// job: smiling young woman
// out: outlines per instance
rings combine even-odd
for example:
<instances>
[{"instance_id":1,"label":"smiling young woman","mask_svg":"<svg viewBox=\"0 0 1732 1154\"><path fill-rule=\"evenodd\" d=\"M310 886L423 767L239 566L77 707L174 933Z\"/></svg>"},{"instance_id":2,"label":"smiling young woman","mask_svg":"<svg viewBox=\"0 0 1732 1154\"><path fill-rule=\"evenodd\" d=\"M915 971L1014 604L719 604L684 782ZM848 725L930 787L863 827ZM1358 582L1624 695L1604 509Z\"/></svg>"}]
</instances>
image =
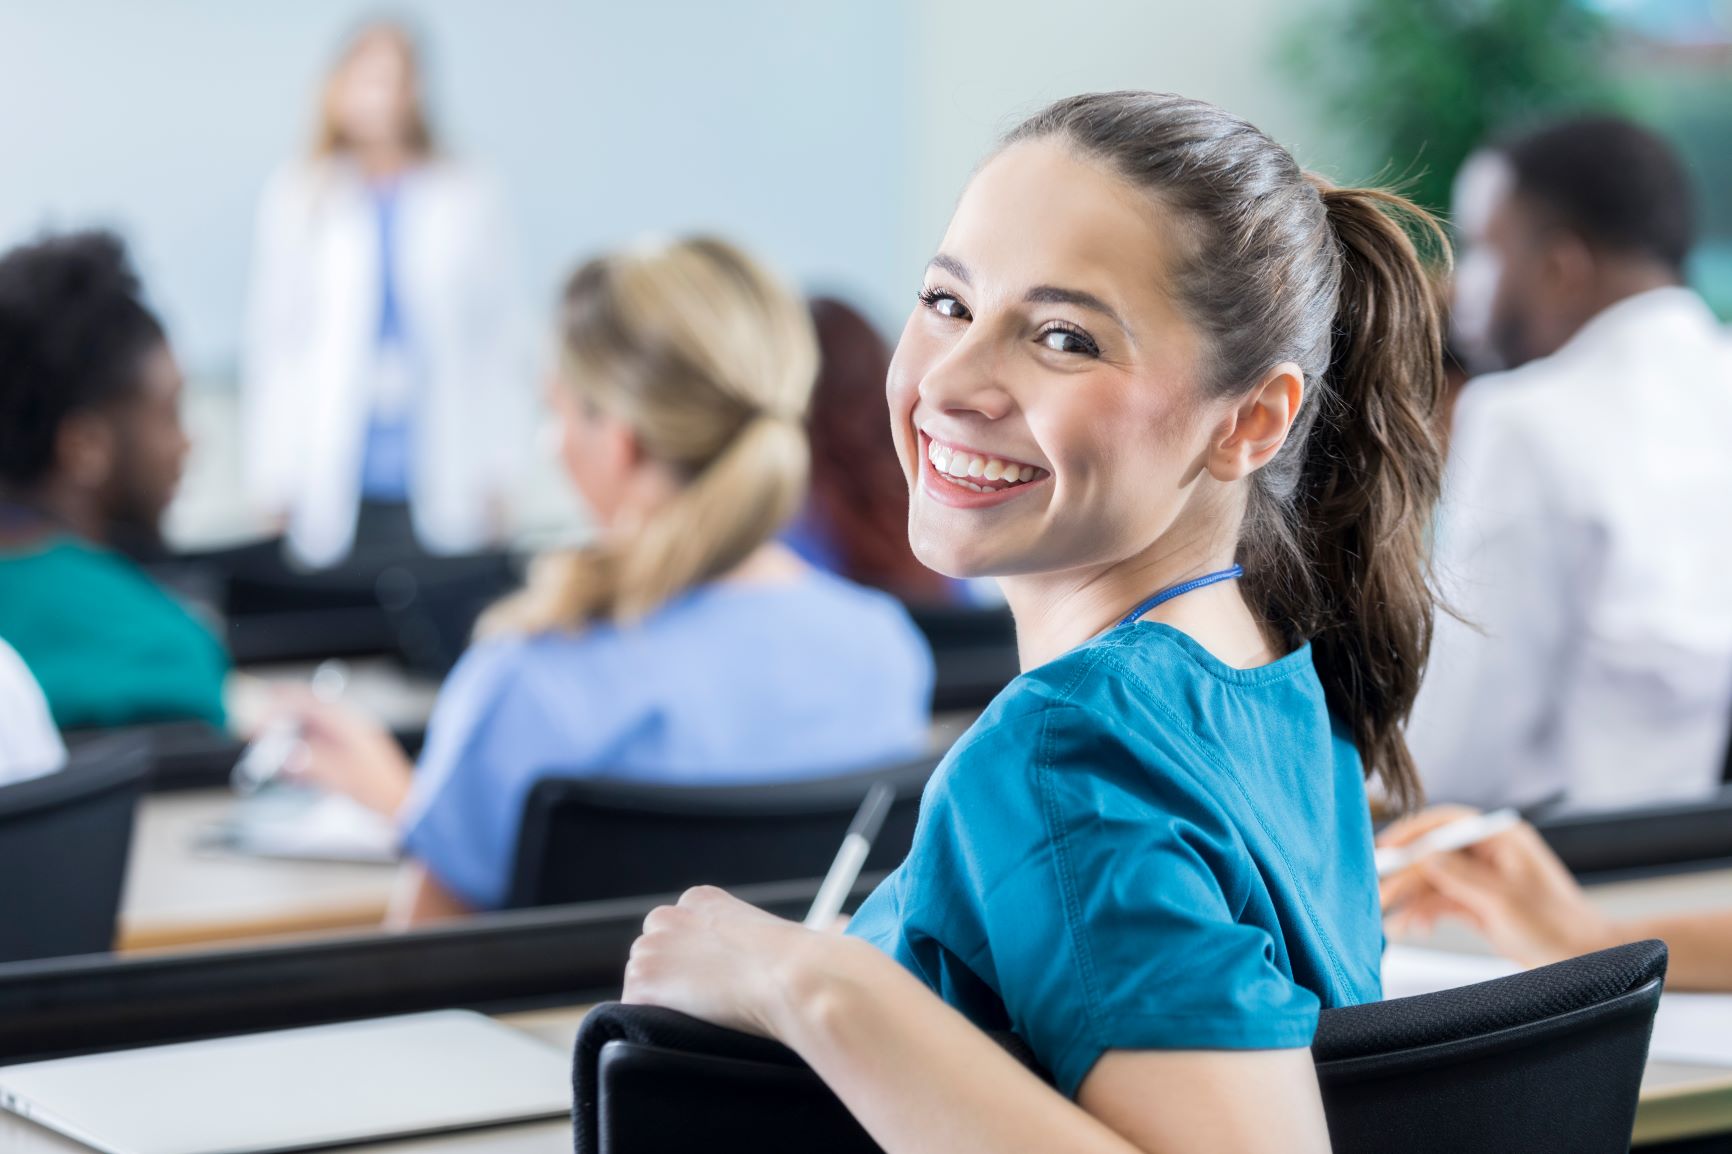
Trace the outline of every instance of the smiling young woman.
<instances>
[{"instance_id":1,"label":"smiling young woman","mask_svg":"<svg viewBox=\"0 0 1732 1154\"><path fill-rule=\"evenodd\" d=\"M888 377L892 430L911 489L910 541L924 563L953 577L998 576L1017 621L1023 671L954 748L930 784L912 854L838 936L812 933L705 889L650 915L627 970L625 995L778 1037L806 1057L886 1150L1307 1151L1329 1146L1308 1049L1319 1008L1378 998L1381 933L1364 778L1374 773L1398 803L1414 796L1413 766L1399 731L1424 665L1433 611L1421 546L1441 467L1430 420L1442 385L1439 318L1427 272L1399 217L1444 243L1430 218L1388 193L1331 188L1248 123L1203 103L1163 94L1115 93L1062 100L1018 128L972 179L926 276ZM1014 1029L1053 1075L1055 1093L999 1050L981 1030Z\"/></svg>"}]
</instances>

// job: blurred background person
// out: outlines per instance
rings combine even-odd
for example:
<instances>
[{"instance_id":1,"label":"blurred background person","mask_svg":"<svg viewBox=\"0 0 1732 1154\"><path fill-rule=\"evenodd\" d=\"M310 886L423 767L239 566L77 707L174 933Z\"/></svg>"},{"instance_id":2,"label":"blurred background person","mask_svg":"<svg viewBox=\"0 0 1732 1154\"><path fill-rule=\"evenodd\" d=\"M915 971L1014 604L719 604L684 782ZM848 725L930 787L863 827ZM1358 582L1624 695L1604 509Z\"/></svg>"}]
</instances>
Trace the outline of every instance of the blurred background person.
<instances>
[{"instance_id":1,"label":"blurred background person","mask_svg":"<svg viewBox=\"0 0 1732 1154\"><path fill-rule=\"evenodd\" d=\"M918 605L953 601L963 586L927 568L914 557L907 537L908 491L891 437L886 385L892 350L864 316L843 301L820 297L810 304L821 357L809 415L812 462L808 500L797 519L784 535L784 541L810 563L860 583L891 592L907 603Z\"/></svg>"},{"instance_id":2,"label":"blurred background person","mask_svg":"<svg viewBox=\"0 0 1732 1154\"><path fill-rule=\"evenodd\" d=\"M65 750L41 690L18 654L0 639L0 786L37 777L58 769L64 762Z\"/></svg>"},{"instance_id":3,"label":"blurred background person","mask_svg":"<svg viewBox=\"0 0 1732 1154\"><path fill-rule=\"evenodd\" d=\"M1475 927L1499 953L1528 966L1547 964L1628 942L1659 938L1668 944L1667 988L1732 991L1732 904L1719 911L1692 912L1628 920L1611 919L1597 909L1533 826L1524 823L1466 849L1426 858L1382 883L1382 900L1392 936L1426 931L1440 918L1457 917ZM1438 806L1387 827L1377 841L1384 846L1405 845L1440 826L1474 812L1461 806Z\"/></svg>"},{"instance_id":4,"label":"blurred background person","mask_svg":"<svg viewBox=\"0 0 1732 1154\"><path fill-rule=\"evenodd\" d=\"M259 207L243 386L246 467L253 498L287 533L291 555L304 564L327 567L351 555L388 560L421 549L442 554L474 551L502 533L510 462L520 451L523 383L513 341L513 282L494 192L476 172L438 152L425 107L416 47L403 26L374 22L353 35L324 82L313 154L276 174Z\"/></svg>"},{"instance_id":5,"label":"blurred background person","mask_svg":"<svg viewBox=\"0 0 1732 1154\"><path fill-rule=\"evenodd\" d=\"M216 637L112 545L117 536L153 537L178 484L189 446L180 418L182 376L159 321L141 299L141 288L119 239L101 232L58 236L16 248L0 259L0 632L39 682L59 728L194 718L222 725L227 655Z\"/></svg>"},{"instance_id":6,"label":"blurred background person","mask_svg":"<svg viewBox=\"0 0 1732 1154\"><path fill-rule=\"evenodd\" d=\"M1428 791L1439 800L1530 806L1554 799L1585 807L1703 796L1717 786L1732 717L1732 602L1724 583L1732 567L1732 519L1725 515L1724 494L1732 491L1732 459L1723 432L1732 425L1732 360L1715 317L1682 277L1692 238L1693 205L1681 164L1664 140L1618 118L1584 118L1553 124L1495 149L1498 170L1481 173L1487 209L1476 259L1484 267L1459 287L1490 294L1489 303L1458 301L1457 317L1483 316L1485 339L1506 370L1469 383L1456 410L1435 561L1445 599L1463 619L1440 614L1431 658L1407 732Z\"/></svg>"},{"instance_id":7,"label":"blurred background person","mask_svg":"<svg viewBox=\"0 0 1732 1154\"><path fill-rule=\"evenodd\" d=\"M896 600L814 569L772 538L797 508L808 476L808 444L802 425L817 367L817 348L804 304L750 259L722 241L695 239L593 259L571 277L564 298L561 366L549 396L561 424L561 463L601 525L601 536L583 551L545 556L521 594L498 605L482 622L483 636L446 681L416 770L382 729L338 707L298 697L306 741L303 775L398 820L414 872L408 920L499 906L506 896L524 800L538 776L553 774L686 784L785 780L876 766L920 755L926 747L933 664L923 640Z\"/></svg>"}]
</instances>

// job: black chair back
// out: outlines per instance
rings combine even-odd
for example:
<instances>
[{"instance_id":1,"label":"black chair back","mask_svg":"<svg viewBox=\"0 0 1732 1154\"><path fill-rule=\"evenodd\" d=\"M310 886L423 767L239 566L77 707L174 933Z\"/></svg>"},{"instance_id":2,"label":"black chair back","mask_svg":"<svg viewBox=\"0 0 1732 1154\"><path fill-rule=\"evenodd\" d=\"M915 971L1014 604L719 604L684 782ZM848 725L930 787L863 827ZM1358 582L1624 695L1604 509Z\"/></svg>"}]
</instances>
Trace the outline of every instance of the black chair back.
<instances>
[{"instance_id":1,"label":"black chair back","mask_svg":"<svg viewBox=\"0 0 1732 1154\"><path fill-rule=\"evenodd\" d=\"M699 883L732 886L820 877L827 871L868 788L881 781L891 786L896 796L864 869L885 871L900 863L911 847L920 794L937 761L930 758L891 767L817 779L757 785L704 787L645 785L589 779L544 778L534 786L527 799L507 906L514 908L589 901L643 894L670 894Z\"/></svg>"},{"instance_id":2,"label":"black chair back","mask_svg":"<svg viewBox=\"0 0 1732 1154\"><path fill-rule=\"evenodd\" d=\"M1666 967L1666 946L1647 940L1464 988L1324 1012L1313 1045L1333 1146L1337 1154L1395 1150L1410 1154L1448 1154L1468 1150L1520 1150L1538 1154L1624 1154L1629 1146L1652 1027Z\"/></svg>"},{"instance_id":3,"label":"black chair back","mask_svg":"<svg viewBox=\"0 0 1732 1154\"><path fill-rule=\"evenodd\" d=\"M1606 877L1724 866L1732 857L1732 785L1706 798L1687 802L1673 802L1627 809L1543 815L1533 818L1536 829L1574 874Z\"/></svg>"},{"instance_id":4,"label":"black chair back","mask_svg":"<svg viewBox=\"0 0 1732 1154\"><path fill-rule=\"evenodd\" d=\"M1313 1047L1335 1154L1459 1154L1463 1151L1521 1150L1526 1154L1606 1154L1627 1152L1652 1024L1665 971L1666 947L1654 940L1616 948L1498 980L1434 994L1323 1012ZM574 1122L577 1154L622 1154L694 1147L716 1154L750 1151L775 1154L812 1150L864 1154L879 1150L812 1070L784 1046L654 1007L606 1004L591 1012L580 1029L574 1055ZM994 1036L1028 1066L1033 1062L1015 1038Z\"/></svg>"},{"instance_id":5,"label":"black chair back","mask_svg":"<svg viewBox=\"0 0 1732 1154\"><path fill-rule=\"evenodd\" d=\"M117 739L85 743L71 752L66 766L54 774L0 787L0 962L107 951L112 948L131 840L135 810L149 772L148 744L135 740Z\"/></svg>"},{"instance_id":6,"label":"black chair back","mask_svg":"<svg viewBox=\"0 0 1732 1154\"><path fill-rule=\"evenodd\" d=\"M1007 607L948 607L908 606L909 615L925 637L933 653L935 668L933 707L938 712L984 708L1020 671L1014 622Z\"/></svg>"}]
</instances>

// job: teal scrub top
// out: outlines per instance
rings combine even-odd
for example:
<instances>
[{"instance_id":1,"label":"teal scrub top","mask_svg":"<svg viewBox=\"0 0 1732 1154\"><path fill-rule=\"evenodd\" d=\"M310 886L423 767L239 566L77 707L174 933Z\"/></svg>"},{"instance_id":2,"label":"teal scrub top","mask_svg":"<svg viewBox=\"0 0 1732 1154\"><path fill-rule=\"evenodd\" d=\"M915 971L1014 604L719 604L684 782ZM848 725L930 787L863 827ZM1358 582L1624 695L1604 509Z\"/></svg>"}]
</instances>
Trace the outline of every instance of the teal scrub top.
<instances>
[{"instance_id":1,"label":"teal scrub top","mask_svg":"<svg viewBox=\"0 0 1732 1154\"><path fill-rule=\"evenodd\" d=\"M62 729L117 726L197 718L219 727L224 724L223 684L229 668L228 654L215 636L129 558L70 536L55 536L27 548L0 550L0 635L17 651L43 690L56 724Z\"/></svg>"},{"instance_id":2,"label":"teal scrub top","mask_svg":"<svg viewBox=\"0 0 1732 1154\"><path fill-rule=\"evenodd\" d=\"M1308 645L1267 666L1242 671L1225 665L1184 633L1159 623L1143 622L1117 628L1012 682L944 759L925 792L911 855L863 904L847 931L882 948L982 1029L1013 1031L1025 1040L1065 1094L1072 1097L1099 1057L1109 1049L1271 1049L1309 1046L1320 1009L1379 999L1382 939L1369 812L1360 759L1347 732L1331 718Z\"/></svg>"}]
</instances>

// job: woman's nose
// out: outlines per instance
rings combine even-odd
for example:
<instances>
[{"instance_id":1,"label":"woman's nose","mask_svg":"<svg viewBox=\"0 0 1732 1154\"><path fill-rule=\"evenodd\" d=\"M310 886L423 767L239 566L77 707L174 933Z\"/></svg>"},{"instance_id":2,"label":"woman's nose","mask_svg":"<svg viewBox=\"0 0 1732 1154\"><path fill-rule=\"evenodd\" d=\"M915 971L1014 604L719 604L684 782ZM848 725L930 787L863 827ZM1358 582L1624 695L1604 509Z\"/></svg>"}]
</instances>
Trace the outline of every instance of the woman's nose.
<instances>
[{"instance_id":1,"label":"woman's nose","mask_svg":"<svg viewBox=\"0 0 1732 1154\"><path fill-rule=\"evenodd\" d=\"M971 332L951 348L922 378L919 389L922 402L932 410L953 413L973 413L991 420L1001 419L1015 408L1015 402L1006 377L1004 361L985 340L975 339L975 333Z\"/></svg>"}]
</instances>

